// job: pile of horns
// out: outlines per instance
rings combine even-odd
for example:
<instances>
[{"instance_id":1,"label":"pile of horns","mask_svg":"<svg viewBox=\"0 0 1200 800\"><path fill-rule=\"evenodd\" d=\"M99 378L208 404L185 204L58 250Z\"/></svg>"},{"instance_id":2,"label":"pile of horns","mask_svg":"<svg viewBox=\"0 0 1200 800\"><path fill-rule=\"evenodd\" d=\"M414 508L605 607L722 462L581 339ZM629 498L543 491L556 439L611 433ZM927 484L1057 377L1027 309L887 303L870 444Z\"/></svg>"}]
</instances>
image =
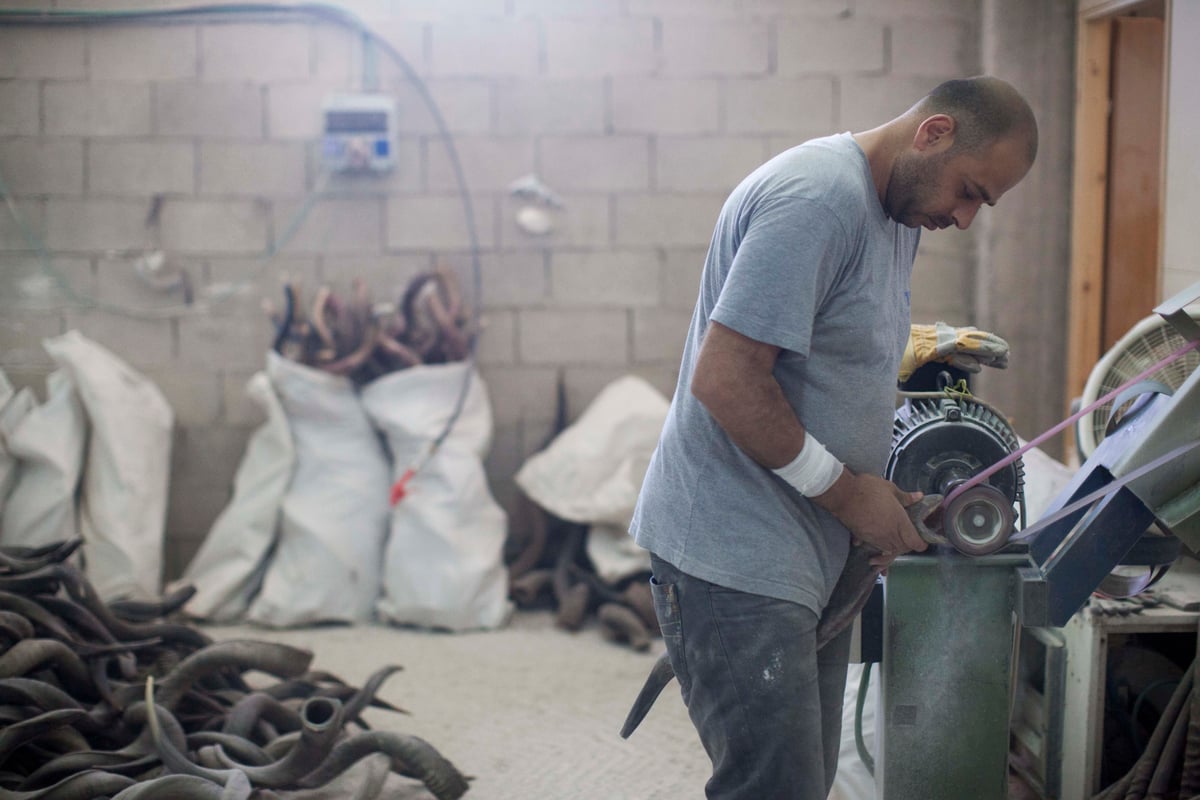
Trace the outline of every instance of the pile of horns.
<instances>
[{"instance_id":1,"label":"pile of horns","mask_svg":"<svg viewBox=\"0 0 1200 800\"><path fill-rule=\"evenodd\" d=\"M102 602L84 576L67 559L80 543L75 540L41 548L0 548L0 800L150 800L243 800L395 797L398 783L442 800L456 800L468 791L467 779L430 744L412 735L370 729L360 715L369 706L399 711L374 695L398 666L383 666L359 689L328 673L311 670L312 653L281 644L249 640L215 642L196 628L168 619L192 594L189 589L156 603ZM247 683L248 671L276 677L278 682Z\"/></svg>"},{"instance_id":2,"label":"pile of horns","mask_svg":"<svg viewBox=\"0 0 1200 800\"><path fill-rule=\"evenodd\" d=\"M283 309L276 309L271 302L263 305L275 328L273 349L289 359L349 378L360 385L392 371L423 364L436 364L463 360L470 354L474 332L471 328L471 318L453 272L443 267L415 275L396 304L375 305L364 282L355 279L350 299L340 297L328 286L321 286L307 302L298 283L285 283Z\"/></svg>"}]
</instances>

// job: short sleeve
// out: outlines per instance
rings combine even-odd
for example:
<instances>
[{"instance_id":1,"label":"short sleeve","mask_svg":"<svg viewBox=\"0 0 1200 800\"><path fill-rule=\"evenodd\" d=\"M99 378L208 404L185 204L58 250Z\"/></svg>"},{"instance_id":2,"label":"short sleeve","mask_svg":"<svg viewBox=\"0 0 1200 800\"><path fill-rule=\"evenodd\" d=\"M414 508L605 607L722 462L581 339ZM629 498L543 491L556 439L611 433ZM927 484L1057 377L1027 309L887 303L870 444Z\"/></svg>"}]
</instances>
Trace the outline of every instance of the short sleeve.
<instances>
[{"instance_id":1,"label":"short sleeve","mask_svg":"<svg viewBox=\"0 0 1200 800\"><path fill-rule=\"evenodd\" d=\"M750 338L786 349L807 357L814 321L824 298L836 281L838 272L847 261L849 247L843 224L829 207L819 201L807 198L784 196L766 201L752 211L745 233L737 247L729 271L711 315L712 319Z\"/></svg>"}]
</instances>

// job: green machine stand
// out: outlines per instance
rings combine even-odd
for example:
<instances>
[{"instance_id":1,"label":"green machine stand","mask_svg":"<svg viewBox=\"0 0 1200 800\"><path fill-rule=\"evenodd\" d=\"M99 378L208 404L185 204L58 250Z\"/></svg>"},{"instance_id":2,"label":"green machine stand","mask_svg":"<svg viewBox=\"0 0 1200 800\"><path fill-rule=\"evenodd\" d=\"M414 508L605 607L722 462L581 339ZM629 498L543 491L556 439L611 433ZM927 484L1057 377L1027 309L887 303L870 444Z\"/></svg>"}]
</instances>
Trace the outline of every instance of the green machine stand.
<instances>
[{"instance_id":1,"label":"green machine stand","mask_svg":"<svg viewBox=\"0 0 1200 800\"><path fill-rule=\"evenodd\" d=\"M1016 612L1017 569L1030 563L1026 553L971 558L952 553L900 557L889 568L884 587L884 627L880 693L880 725L876 761L877 797L886 800L1002 800L1007 797L1009 722L1017 632Z\"/></svg>"}]
</instances>

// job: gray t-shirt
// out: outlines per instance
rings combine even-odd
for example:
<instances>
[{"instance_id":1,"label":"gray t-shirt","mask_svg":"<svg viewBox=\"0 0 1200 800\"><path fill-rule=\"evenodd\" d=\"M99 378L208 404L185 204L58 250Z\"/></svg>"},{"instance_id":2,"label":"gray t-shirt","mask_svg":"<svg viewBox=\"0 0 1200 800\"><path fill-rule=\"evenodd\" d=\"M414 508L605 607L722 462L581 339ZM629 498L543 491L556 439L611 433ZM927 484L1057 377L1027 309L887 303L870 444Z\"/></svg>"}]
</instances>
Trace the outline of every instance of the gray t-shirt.
<instances>
[{"instance_id":1,"label":"gray t-shirt","mask_svg":"<svg viewBox=\"0 0 1200 800\"><path fill-rule=\"evenodd\" d=\"M855 473L882 474L889 453L898 365L908 335L910 274L920 232L888 220L880 204L865 155L849 133L808 141L773 158L744 179L723 205L710 246L670 411L644 481L630 529L637 543L686 572L722 586L800 603L820 614L848 555L849 535L844 526L738 448L689 390L695 362L710 319L747 336L782 348L773 372L802 425Z\"/></svg>"}]
</instances>

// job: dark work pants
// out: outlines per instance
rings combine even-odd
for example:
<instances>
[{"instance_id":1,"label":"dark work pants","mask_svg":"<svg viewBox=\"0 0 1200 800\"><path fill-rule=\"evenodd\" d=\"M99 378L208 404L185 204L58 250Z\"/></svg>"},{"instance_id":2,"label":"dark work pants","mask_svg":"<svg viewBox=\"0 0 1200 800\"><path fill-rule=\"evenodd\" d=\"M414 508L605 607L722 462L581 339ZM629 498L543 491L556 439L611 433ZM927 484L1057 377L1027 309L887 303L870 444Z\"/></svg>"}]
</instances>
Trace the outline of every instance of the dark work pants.
<instances>
[{"instance_id":1,"label":"dark work pants","mask_svg":"<svg viewBox=\"0 0 1200 800\"><path fill-rule=\"evenodd\" d=\"M798 604L724 588L684 573L652 554L652 595L667 651L690 716L714 767L705 789L708 800L826 800L836 772L841 733L842 709L850 641L849 629L825 646L819 654L815 651L816 613Z\"/></svg>"}]
</instances>

